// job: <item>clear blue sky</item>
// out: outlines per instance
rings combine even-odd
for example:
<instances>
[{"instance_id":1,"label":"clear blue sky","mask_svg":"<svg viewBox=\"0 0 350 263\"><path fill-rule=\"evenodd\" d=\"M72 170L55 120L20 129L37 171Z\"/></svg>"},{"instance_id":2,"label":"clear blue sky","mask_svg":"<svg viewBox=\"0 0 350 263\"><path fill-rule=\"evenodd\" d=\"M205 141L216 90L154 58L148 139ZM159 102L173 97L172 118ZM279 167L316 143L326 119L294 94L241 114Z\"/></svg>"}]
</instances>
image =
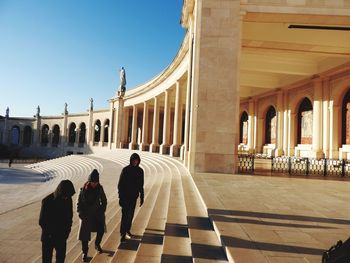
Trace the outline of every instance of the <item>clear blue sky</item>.
<instances>
[{"instance_id":1,"label":"clear blue sky","mask_svg":"<svg viewBox=\"0 0 350 263\"><path fill-rule=\"evenodd\" d=\"M89 107L89 98L93 97L95 109L109 109L107 100L114 96L119 84L119 70L122 65L126 69L127 89L131 89L151 79L168 66L177 53L186 31L180 26L182 0L154 0L150 1L130 0L126 1L116 0L35 0L29 1L17 0L0 0L0 115L5 115L6 106L10 107L10 117L29 117L35 115L37 106L40 105L42 115L61 115L66 101L70 113L84 113Z\"/></svg>"}]
</instances>

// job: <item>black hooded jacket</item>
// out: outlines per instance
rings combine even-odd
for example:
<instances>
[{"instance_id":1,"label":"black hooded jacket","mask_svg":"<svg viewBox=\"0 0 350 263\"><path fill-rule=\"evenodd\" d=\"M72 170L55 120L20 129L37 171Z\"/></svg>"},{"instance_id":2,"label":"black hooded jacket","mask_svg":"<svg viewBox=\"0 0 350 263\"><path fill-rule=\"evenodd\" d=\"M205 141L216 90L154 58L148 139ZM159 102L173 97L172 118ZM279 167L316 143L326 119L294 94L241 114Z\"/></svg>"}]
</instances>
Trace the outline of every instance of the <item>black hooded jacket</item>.
<instances>
[{"instance_id":1,"label":"black hooded jacket","mask_svg":"<svg viewBox=\"0 0 350 263\"><path fill-rule=\"evenodd\" d=\"M50 238L59 239L67 239L71 230L73 213L72 206L72 197L75 193L74 187L71 181L67 180L62 180L56 188L55 192L45 197L42 202L39 220L39 225L41 226L42 230L41 240L43 241Z\"/></svg>"},{"instance_id":2,"label":"black hooded jacket","mask_svg":"<svg viewBox=\"0 0 350 263\"><path fill-rule=\"evenodd\" d=\"M139 167L140 162L141 160L139 155L137 153L133 153L130 158L130 164L122 169L118 185L118 189L119 197L120 201L127 201L136 200L139 196L142 200L144 197L144 187L143 189L144 181L144 173L143 169ZM137 166L132 166L132 160L137 159L139 163Z\"/></svg>"}]
</instances>

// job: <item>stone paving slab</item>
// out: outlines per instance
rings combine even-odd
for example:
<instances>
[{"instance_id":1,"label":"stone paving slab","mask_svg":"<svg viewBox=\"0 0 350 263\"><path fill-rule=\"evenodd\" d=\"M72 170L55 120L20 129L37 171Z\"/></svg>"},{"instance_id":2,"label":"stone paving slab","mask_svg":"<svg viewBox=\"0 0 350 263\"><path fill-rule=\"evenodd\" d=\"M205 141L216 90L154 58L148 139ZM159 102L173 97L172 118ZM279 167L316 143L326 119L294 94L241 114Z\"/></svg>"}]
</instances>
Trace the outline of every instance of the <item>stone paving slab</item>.
<instances>
[{"instance_id":1,"label":"stone paving slab","mask_svg":"<svg viewBox=\"0 0 350 263\"><path fill-rule=\"evenodd\" d=\"M230 175L203 173L199 173L192 176L206 204L209 216L220 234L221 239L235 263L246 262L268 262L272 263L299 262L321 262L321 254L339 239L346 240L350 235L350 182L345 180L331 180L296 178L264 176Z\"/></svg>"}]
</instances>

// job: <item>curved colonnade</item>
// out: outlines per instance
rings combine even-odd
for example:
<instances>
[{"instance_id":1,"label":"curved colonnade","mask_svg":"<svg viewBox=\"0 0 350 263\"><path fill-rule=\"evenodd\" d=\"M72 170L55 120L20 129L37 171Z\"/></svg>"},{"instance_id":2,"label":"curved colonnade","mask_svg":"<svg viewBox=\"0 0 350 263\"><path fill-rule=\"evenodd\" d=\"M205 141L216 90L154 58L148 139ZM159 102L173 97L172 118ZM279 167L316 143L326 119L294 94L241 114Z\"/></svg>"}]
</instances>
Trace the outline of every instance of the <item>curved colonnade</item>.
<instances>
[{"instance_id":1,"label":"curved colonnade","mask_svg":"<svg viewBox=\"0 0 350 263\"><path fill-rule=\"evenodd\" d=\"M237 150L278 156L283 155L320 158L350 158L350 129L346 124L348 117L350 78L349 3L345 0L335 1L266 1L244 0L238 1L206 0L202 1L186 0L183 4L181 24L188 30L176 57L165 70L148 82L123 93L118 91L109 101L109 109L94 110L92 103L87 113L69 114L66 106L62 116L40 116L39 112L34 118L12 118L7 115L0 119L0 141L7 145L18 146L23 154L54 156L70 154L96 153L106 149L128 148L180 157L191 173L206 172L233 173L237 171ZM308 100L307 106L303 100Z\"/></svg>"}]
</instances>

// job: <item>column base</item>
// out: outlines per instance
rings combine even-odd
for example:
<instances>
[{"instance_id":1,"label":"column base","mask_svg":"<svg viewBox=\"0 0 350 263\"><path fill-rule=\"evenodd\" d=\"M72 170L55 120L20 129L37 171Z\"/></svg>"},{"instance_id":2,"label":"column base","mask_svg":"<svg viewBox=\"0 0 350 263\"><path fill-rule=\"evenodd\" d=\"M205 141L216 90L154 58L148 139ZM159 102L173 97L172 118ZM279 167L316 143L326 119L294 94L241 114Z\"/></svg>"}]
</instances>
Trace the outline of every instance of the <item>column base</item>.
<instances>
[{"instance_id":1,"label":"column base","mask_svg":"<svg viewBox=\"0 0 350 263\"><path fill-rule=\"evenodd\" d=\"M275 149L274 156L274 157L278 157L283 155L283 150L281 149Z\"/></svg>"},{"instance_id":2,"label":"column base","mask_svg":"<svg viewBox=\"0 0 350 263\"><path fill-rule=\"evenodd\" d=\"M138 144L129 143L129 150L138 150L139 146L138 148Z\"/></svg>"},{"instance_id":3,"label":"column base","mask_svg":"<svg viewBox=\"0 0 350 263\"><path fill-rule=\"evenodd\" d=\"M160 146L160 154L169 154L170 150L170 146L168 145L163 144L161 145Z\"/></svg>"},{"instance_id":4,"label":"column base","mask_svg":"<svg viewBox=\"0 0 350 263\"><path fill-rule=\"evenodd\" d=\"M180 157L180 147L182 146L178 145L171 145L170 148L170 156L175 157Z\"/></svg>"},{"instance_id":5,"label":"column base","mask_svg":"<svg viewBox=\"0 0 350 263\"><path fill-rule=\"evenodd\" d=\"M139 147L140 150L143 151L149 151L150 148L149 144L143 143L141 143Z\"/></svg>"},{"instance_id":6,"label":"column base","mask_svg":"<svg viewBox=\"0 0 350 263\"><path fill-rule=\"evenodd\" d=\"M153 153L159 153L159 145L157 144L151 144L149 147L149 151Z\"/></svg>"},{"instance_id":7,"label":"column base","mask_svg":"<svg viewBox=\"0 0 350 263\"><path fill-rule=\"evenodd\" d=\"M185 160L185 145L181 145L180 150L180 158L181 160Z\"/></svg>"}]
</instances>

